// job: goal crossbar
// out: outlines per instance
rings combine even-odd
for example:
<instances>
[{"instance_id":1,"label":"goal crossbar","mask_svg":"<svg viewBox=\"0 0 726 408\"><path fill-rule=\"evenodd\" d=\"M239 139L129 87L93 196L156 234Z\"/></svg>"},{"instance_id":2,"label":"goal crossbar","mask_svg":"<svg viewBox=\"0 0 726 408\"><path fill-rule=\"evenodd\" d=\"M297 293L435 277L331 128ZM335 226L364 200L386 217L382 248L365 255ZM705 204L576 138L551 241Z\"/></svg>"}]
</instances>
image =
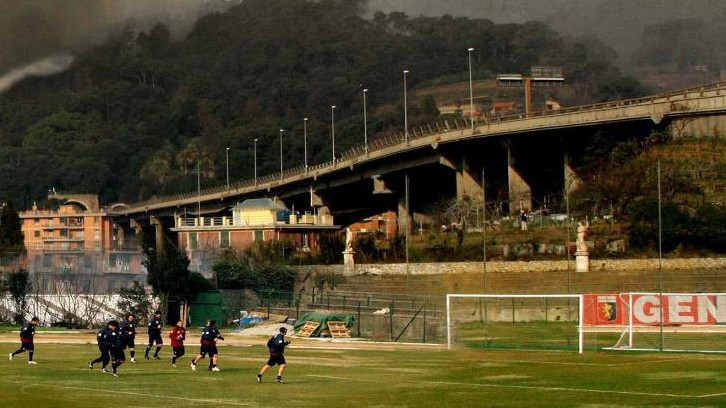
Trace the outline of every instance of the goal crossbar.
<instances>
[{"instance_id":1,"label":"goal crossbar","mask_svg":"<svg viewBox=\"0 0 726 408\"><path fill-rule=\"evenodd\" d=\"M447 346L449 350L452 348L452 328L451 303L452 299L477 299L475 298L484 299L529 299L563 298L576 299L578 304L578 322L577 326L578 338L578 353L583 353L583 319L584 315L583 294L541 294L537 295L531 294L446 294L446 301Z\"/></svg>"}]
</instances>

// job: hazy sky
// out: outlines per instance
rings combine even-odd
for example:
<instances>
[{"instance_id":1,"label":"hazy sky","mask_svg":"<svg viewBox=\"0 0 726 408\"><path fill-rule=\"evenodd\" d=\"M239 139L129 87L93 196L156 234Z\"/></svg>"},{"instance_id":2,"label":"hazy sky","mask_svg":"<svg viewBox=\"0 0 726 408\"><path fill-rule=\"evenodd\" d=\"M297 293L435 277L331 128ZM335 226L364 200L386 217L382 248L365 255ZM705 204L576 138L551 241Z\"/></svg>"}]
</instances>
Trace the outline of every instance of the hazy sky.
<instances>
[{"instance_id":1,"label":"hazy sky","mask_svg":"<svg viewBox=\"0 0 726 408\"><path fill-rule=\"evenodd\" d=\"M403 11L412 16L424 15L435 16L446 14L476 18L487 18L496 23L520 23L533 20L545 22L562 34L579 36L588 35L596 36L615 49L622 55L621 61L627 60L638 45L637 40L645 26L674 19L691 18L726 18L726 0L369 0L371 9L379 9L386 12L395 11Z\"/></svg>"},{"instance_id":2,"label":"hazy sky","mask_svg":"<svg viewBox=\"0 0 726 408\"><path fill-rule=\"evenodd\" d=\"M154 21L160 20L171 23L172 28L178 32L182 32L190 28L203 9L216 5L228 3L223 0L0 0L0 75L12 69L55 55L69 52L104 41L110 33L134 20L140 28Z\"/></svg>"},{"instance_id":3,"label":"hazy sky","mask_svg":"<svg viewBox=\"0 0 726 408\"><path fill-rule=\"evenodd\" d=\"M244 0L0 0L0 79L12 74L12 78L18 77L18 70L28 69L37 74L38 68L29 65L46 61L50 57L66 54L103 41L113 32L133 21L138 28L143 28L155 21L168 22L174 33L183 34L189 29L204 10L225 8ZM726 18L726 0L369 0L370 10L378 9L386 12L403 11L412 16L424 15L435 16L446 14L476 18L487 18L497 23L537 20L545 22L564 35L596 35L620 52L626 59L638 43L637 38L645 25L661 22L670 19L692 17Z\"/></svg>"}]
</instances>

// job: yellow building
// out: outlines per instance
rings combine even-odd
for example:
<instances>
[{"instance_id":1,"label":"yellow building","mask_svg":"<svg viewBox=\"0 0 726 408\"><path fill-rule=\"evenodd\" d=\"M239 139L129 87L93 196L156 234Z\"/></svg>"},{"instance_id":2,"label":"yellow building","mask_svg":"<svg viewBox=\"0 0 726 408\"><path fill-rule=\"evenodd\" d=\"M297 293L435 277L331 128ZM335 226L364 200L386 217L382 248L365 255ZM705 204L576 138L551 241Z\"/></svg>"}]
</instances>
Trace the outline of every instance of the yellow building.
<instances>
[{"instance_id":1,"label":"yellow building","mask_svg":"<svg viewBox=\"0 0 726 408\"><path fill-rule=\"evenodd\" d=\"M211 264L221 250L228 248L240 251L249 248L254 242L277 241L285 241L292 244L296 251L317 253L319 246L320 232L340 230L340 226L334 224L332 215L325 213L306 213L300 214L290 211L283 205L270 199L264 199L248 199L232 208L232 216L214 217L201 217L193 218L177 217L172 231L177 232L180 249L185 252L190 260L190 269L206 274L211 272Z\"/></svg>"}]
</instances>

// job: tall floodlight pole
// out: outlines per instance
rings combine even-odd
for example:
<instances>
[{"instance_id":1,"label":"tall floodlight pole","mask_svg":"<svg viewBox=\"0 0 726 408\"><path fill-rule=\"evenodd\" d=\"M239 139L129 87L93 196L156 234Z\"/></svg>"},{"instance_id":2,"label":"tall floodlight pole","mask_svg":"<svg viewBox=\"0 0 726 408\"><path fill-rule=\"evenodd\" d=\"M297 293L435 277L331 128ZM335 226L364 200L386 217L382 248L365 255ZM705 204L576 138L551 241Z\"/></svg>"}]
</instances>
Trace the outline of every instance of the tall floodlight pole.
<instances>
[{"instance_id":1,"label":"tall floodlight pole","mask_svg":"<svg viewBox=\"0 0 726 408\"><path fill-rule=\"evenodd\" d=\"M331 126L332 148L332 160L334 164L336 159L335 154L335 118L334 114L336 107L336 105L332 105L331 108Z\"/></svg>"},{"instance_id":2,"label":"tall floodlight pole","mask_svg":"<svg viewBox=\"0 0 726 408\"><path fill-rule=\"evenodd\" d=\"M410 285L409 258L409 238L412 218L409 205L409 176L407 172L405 175L405 211L406 215L405 234L405 258L406 280L406 286L407 294L409 294Z\"/></svg>"},{"instance_id":3,"label":"tall floodlight pole","mask_svg":"<svg viewBox=\"0 0 726 408\"><path fill-rule=\"evenodd\" d=\"M253 148L254 154L254 179L255 187L258 183L257 172L257 144L258 140L256 137L254 140L254 150Z\"/></svg>"},{"instance_id":4,"label":"tall floodlight pole","mask_svg":"<svg viewBox=\"0 0 726 408\"><path fill-rule=\"evenodd\" d=\"M403 74L404 96L404 140L407 145L408 142L408 130L407 107L407 74L411 71L407 70L403 70Z\"/></svg>"},{"instance_id":5,"label":"tall floodlight pole","mask_svg":"<svg viewBox=\"0 0 726 408\"><path fill-rule=\"evenodd\" d=\"M482 206L483 216L482 235L483 257L483 293L487 293L487 246L486 239L487 241L486 228L487 219L486 214L486 191L485 170L482 165L482 199L483 201Z\"/></svg>"},{"instance_id":6,"label":"tall floodlight pole","mask_svg":"<svg viewBox=\"0 0 726 408\"><path fill-rule=\"evenodd\" d=\"M663 282L662 259L662 214L661 191L661 165L660 158L657 162L657 183L658 205L658 250L659 254L658 269L659 285L660 323L659 328L660 336L659 349L662 353L664 349L664 335L663 331L664 321L664 304L663 293L664 289Z\"/></svg>"},{"instance_id":7,"label":"tall floodlight pole","mask_svg":"<svg viewBox=\"0 0 726 408\"><path fill-rule=\"evenodd\" d=\"M474 115L473 92L473 87L472 64L472 53L475 49L470 47L468 50L469 74L470 96L470 117L472 130L473 132L475 128L474 119Z\"/></svg>"},{"instance_id":8,"label":"tall floodlight pole","mask_svg":"<svg viewBox=\"0 0 726 408\"><path fill-rule=\"evenodd\" d=\"M284 129L280 129L279 132L280 155L280 178L282 181L283 177L283 137Z\"/></svg>"},{"instance_id":9,"label":"tall floodlight pole","mask_svg":"<svg viewBox=\"0 0 726 408\"><path fill-rule=\"evenodd\" d=\"M307 174L308 168L307 147L307 123L309 118L305 116L304 121L304 165L305 171Z\"/></svg>"},{"instance_id":10,"label":"tall floodlight pole","mask_svg":"<svg viewBox=\"0 0 726 408\"><path fill-rule=\"evenodd\" d=\"M364 143L366 155L368 152L367 131L367 115L366 96L368 89L366 88L362 90L363 96L363 103L364 125Z\"/></svg>"},{"instance_id":11,"label":"tall floodlight pole","mask_svg":"<svg viewBox=\"0 0 726 408\"><path fill-rule=\"evenodd\" d=\"M230 149L228 146L226 149L226 184L228 190L229 188L229 153Z\"/></svg>"}]
</instances>

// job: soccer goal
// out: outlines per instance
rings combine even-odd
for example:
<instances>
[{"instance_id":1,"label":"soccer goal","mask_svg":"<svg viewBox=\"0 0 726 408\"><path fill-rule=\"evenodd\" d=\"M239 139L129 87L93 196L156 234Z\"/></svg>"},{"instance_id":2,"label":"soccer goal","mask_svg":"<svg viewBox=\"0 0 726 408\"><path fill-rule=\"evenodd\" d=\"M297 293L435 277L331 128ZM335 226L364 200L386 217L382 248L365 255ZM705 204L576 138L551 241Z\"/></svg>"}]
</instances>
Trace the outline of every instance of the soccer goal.
<instances>
[{"instance_id":1,"label":"soccer goal","mask_svg":"<svg viewBox=\"0 0 726 408\"><path fill-rule=\"evenodd\" d=\"M447 343L449 350L455 347L548 350L568 350L583 353L583 296L571 294L555 294L541 295L519 294L500 295L488 294L446 294Z\"/></svg>"},{"instance_id":2,"label":"soccer goal","mask_svg":"<svg viewBox=\"0 0 726 408\"><path fill-rule=\"evenodd\" d=\"M620 335L615 345L606 349L613 350L726 353L726 293L659 293L634 292L619 294L616 307L623 311L618 321L622 328Z\"/></svg>"}]
</instances>

